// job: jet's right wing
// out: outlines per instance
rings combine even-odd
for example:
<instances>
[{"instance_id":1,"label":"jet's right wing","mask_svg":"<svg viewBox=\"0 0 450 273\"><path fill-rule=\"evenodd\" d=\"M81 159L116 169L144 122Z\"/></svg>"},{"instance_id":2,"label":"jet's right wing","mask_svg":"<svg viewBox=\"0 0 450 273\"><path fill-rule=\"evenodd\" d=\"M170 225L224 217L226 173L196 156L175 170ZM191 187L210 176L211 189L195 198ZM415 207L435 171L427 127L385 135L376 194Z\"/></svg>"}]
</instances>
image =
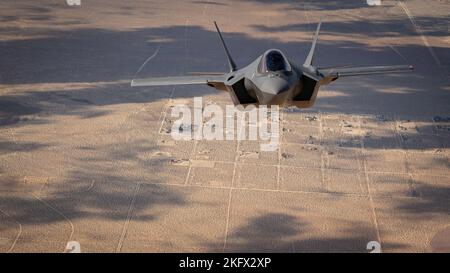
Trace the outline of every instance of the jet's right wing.
<instances>
[{"instance_id":1,"label":"jet's right wing","mask_svg":"<svg viewBox=\"0 0 450 273\"><path fill-rule=\"evenodd\" d=\"M385 74L390 73L407 72L412 70L415 68L411 65L397 65L393 66L382 66L360 67L338 68L334 68L322 69L318 71L326 77L333 77L335 78L351 76L367 75L378 74Z\"/></svg>"},{"instance_id":2,"label":"jet's right wing","mask_svg":"<svg viewBox=\"0 0 450 273\"><path fill-rule=\"evenodd\" d=\"M130 85L134 87L137 86L154 86L177 85L201 84L206 84L214 86L216 84L223 83L225 80L224 75L194 75L190 76L182 76L162 77L158 77L138 79L133 79Z\"/></svg>"},{"instance_id":3,"label":"jet's right wing","mask_svg":"<svg viewBox=\"0 0 450 273\"><path fill-rule=\"evenodd\" d=\"M181 76L161 77L157 77L138 79L134 79L130 82L132 87L141 86L155 86L178 85L206 84L215 88L221 90L227 90L225 85L226 77L228 73L212 72L192 72L191 75ZM215 26L224 49L229 63L230 68L230 72L236 71L236 65L230 54L219 29L216 22L214 21ZM144 64L141 68L145 65L147 61L151 59L151 56ZM141 70L139 68L138 72Z\"/></svg>"}]
</instances>

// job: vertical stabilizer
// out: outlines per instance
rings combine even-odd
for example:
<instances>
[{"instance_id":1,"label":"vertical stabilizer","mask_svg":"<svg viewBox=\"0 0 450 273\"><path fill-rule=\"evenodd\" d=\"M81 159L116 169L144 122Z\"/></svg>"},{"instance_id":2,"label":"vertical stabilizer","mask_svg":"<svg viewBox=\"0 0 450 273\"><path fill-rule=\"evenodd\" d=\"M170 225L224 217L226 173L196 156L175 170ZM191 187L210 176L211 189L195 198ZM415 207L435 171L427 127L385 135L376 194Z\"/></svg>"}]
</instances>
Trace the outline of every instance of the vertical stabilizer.
<instances>
[{"instance_id":1,"label":"vertical stabilizer","mask_svg":"<svg viewBox=\"0 0 450 273\"><path fill-rule=\"evenodd\" d=\"M216 22L214 20L214 24L218 33L222 44L224 49L225 50L229 65L230 69L230 72L236 71L236 65L230 54L222 36L220 31Z\"/></svg>"},{"instance_id":2,"label":"vertical stabilizer","mask_svg":"<svg viewBox=\"0 0 450 273\"><path fill-rule=\"evenodd\" d=\"M318 38L321 25L321 21L320 21L317 27L314 37L311 47L311 48L307 57L304 63L304 66L307 67L311 66L313 62L314 58L314 56L316 45Z\"/></svg>"}]
</instances>

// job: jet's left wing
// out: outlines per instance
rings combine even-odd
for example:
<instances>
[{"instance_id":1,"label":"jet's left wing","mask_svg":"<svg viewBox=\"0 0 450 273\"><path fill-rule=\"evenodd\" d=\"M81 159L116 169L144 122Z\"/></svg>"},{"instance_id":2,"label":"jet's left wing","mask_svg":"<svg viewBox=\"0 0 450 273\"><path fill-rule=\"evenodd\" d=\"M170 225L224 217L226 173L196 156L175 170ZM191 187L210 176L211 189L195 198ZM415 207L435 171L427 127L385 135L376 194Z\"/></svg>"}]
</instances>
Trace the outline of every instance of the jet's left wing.
<instances>
[{"instance_id":1,"label":"jet's left wing","mask_svg":"<svg viewBox=\"0 0 450 273\"><path fill-rule=\"evenodd\" d=\"M320 69L319 72L326 77L335 77L335 78L351 76L367 75L376 74L383 74L392 73L405 72L413 70L415 68L411 65L397 65L393 66L380 66L360 67L338 68Z\"/></svg>"},{"instance_id":2,"label":"jet's left wing","mask_svg":"<svg viewBox=\"0 0 450 273\"><path fill-rule=\"evenodd\" d=\"M225 80L225 74L221 75L200 75L182 76L162 77L158 77L138 79L133 79L130 85L134 87L137 86L154 86L177 85L182 85L203 84L207 84L211 86L214 86L218 84L223 84Z\"/></svg>"}]
</instances>

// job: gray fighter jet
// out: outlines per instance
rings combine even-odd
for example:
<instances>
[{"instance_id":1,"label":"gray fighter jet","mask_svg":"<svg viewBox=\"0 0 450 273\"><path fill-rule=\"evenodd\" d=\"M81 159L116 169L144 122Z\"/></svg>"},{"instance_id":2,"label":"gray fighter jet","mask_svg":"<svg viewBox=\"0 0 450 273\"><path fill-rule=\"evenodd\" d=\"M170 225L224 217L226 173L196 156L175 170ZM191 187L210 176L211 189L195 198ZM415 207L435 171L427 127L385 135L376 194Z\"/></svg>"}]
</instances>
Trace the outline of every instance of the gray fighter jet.
<instances>
[{"instance_id":1,"label":"gray fighter jet","mask_svg":"<svg viewBox=\"0 0 450 273\"><path fill-rule=\"evenodd\" d=\"M314 103L320 86L325 85L341 77L375 74L401 72L413 70L413 66L409 65L358 67L335 67L319 68L313 65L314 54L321 24L318 24L309 53L303 65L298 65L288 60L284 54L278 49L269 49L244 68L238 69L229 52L216 22L214 22L227 57L230 69L229 73L198 73L194 75L137 79L132 80L131 86L151 86L197 84L206 84L219 90L229 91L234 105L278 105L287 106L294 105L300 108L311 107Z\"/></svg>"}]
</instances>

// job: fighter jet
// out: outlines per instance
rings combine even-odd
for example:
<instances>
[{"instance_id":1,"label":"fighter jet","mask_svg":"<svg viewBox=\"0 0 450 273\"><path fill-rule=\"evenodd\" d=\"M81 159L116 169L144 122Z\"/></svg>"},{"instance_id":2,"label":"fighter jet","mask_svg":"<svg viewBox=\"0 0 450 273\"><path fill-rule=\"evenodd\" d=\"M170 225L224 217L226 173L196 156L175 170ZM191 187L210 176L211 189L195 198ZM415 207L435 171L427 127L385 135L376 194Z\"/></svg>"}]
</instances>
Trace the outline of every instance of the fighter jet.
<instances>
[{"instance_id":1,"label":"fighter jet","mask_svg":"<svg viewBox=\"0 0 450 273\"><path fill-rule=\"evenodd\" d=\"M197 84L206 84L219 90L228 91L235 105L271 105L290 106L294 105L300 108L310 107L314 104L320 86L329 84L339 78L362 75L403 72L413 70L413 66L409 65L358 67L338 66L322 68L314 66L314 55L321 25L321 21L318 24L309 53L301 66L291 61L278 49L269 49L244 68L238 69L231 56L216 22L214 22L217 31L228 61L230 71L226 73L200 73L186 76L158 77L132 80L131 86L151 86Z\"/></svg>"}]
</instances>

